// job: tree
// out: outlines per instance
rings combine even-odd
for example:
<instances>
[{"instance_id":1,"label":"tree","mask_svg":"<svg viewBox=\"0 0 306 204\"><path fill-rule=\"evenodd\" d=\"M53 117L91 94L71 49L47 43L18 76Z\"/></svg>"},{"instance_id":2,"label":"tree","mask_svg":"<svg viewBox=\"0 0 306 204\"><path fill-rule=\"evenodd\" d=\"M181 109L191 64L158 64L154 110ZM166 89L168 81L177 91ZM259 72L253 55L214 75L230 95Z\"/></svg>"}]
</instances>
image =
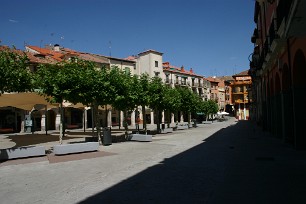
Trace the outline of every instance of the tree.
<instances>
[{"instance_id":1,"label":"tree","mask_svg":"<svg viewBox=\"0 0 306 204\"><path fill-rule=\"evenodd\" d=\"M160 129L160 111L164 110L165 108L164 98L165 96L165 86L162 82L162 79L158 77L152 77L150 81L149 91L150 95L149 103L149 107L154 110L154 111L157 115L157 130L159 133Z\"/></svg>"},{"instance_id":2,"label":"tree","mask_svg":"<svg viewBox=\"0 0 306 204\"><path fill-rule=\"evenodd\" d=\"M101 91L104 87L101 88L101 77L102 75L100 70L95 69L95 65L93 63L86 61L78 60L76 61L68 61L56 64L44 64L40 65L38 70L36 73L36 85L39 90L38 92L45 96L50 103L59 103L60 105L61 118L60 127L60 145L62 142L62 138L64 133L63 122L63 109L62 104L64 100L68 100L69 102L76 103L80 102L87 105L96 103L94 101L100 100ZM99 142L101 142L99 136Z\"/></svg>"},{"instance_id":3,"label":"tree","mask_svg":"<svg viewBox=\"0 0 306 204\"><path fill-rule=\"evenodd\" d=\"M199 101L199 97L195 94L189 89L184 87L180 87L182 88L178 88L178 90L180 94L182 102L180 109L180 110L186 112L184 113L188 113L188 123L190 123L190 114L191 112L195 112L197 111L199 106L198 107Z\"/></svg>"},{"instance_id":4,"label":"tree","mask_svg":"<svg viewBox=\"0 0 306 204\"><path fill-rule=\"evenodd\" d=\"M136 75L132 77L128 74L122 71L117 68L112 68L110 74L109 78L111 83L113 87L113 99L111 103L111 105L115 107L117 109L123 111L124 115L124 120L125 134L127 138L128 134L127 113L127 112L135 109L137 102L137 94L138 90L137 88L139 85L138 78Z\"/></svg>"},{"instance_id":5,"label":"tree","mask_svg":"<svg viewBox=\"0 0 306 204\"><path fill-rule=\"evenodd\" d=\"M216 114L218 111L218 106L216 102L214 101L216 100L207 100L209 101L205 101L201 102L199 107L200 107L199 111L204 113L206 118L206 122L208 118L211 114Z\"/></svg>"},{"instance_id":6,"label":"tree","mask_svg":"<svg viewBox=\"0 0 306 204\"><path fill-rule=\"evenodd\" d=\"M139 78L139 86L137 87L138 91L137 93L138 95L136 104L142 106L143 122L143 127L145 131L147 130L146 125L146 112L145 107L149 105L150 99L150 89L149 91L150 83L150 79L148 74L142 74Z\"/></svg>"},{"instance_id":7,"label":"tree","mask_svg":"<svg viewBox=\"0 0 306 204\"><path fill-rule=\"evenodd\" d=\"M2 47L0 50L0 82L1 80L0 87L0 95L6 92L19 92L32 91L33 87L33 78L31 72L27 68L29 64L29 60L26 54L22 52L15 49L11 50L11 49Z\"/></svg>"},{"instance_id":8,"label":"tree","mask_svg":"<svg viewBox=\"0 0 306 204\"><path fill-rule=\"evenodd\" d=\"M168 117L171 118L171 113L177 113L182 105L182 101L180 93L177 88L172 88L168 86L165 86L164 102L166 105L166 106L165 110L166 114L169 114ZM169 122L168 125L169 126L170 121L167 122Z\"/></svg>"}]
</instances>

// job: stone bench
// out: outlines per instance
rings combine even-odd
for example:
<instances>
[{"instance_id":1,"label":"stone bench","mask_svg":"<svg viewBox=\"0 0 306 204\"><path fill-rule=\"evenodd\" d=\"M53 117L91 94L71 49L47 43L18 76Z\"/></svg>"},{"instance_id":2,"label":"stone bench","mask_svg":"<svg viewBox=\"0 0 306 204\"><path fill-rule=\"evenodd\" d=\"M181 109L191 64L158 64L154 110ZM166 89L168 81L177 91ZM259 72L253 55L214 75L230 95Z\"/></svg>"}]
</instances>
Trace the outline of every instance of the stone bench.
<instances>
[{"instance_id":1,"label":"stone bench","mask_svg":"<svg viewBox=\"0 0 306 204\"><path fill-rule=\"evenodd\" d=\"M177 125L177 130L184 130L189 128L188 125L179 125L178 127Z\"/></svg>"},{"instance_id":2,"label":"stone bench","mask_svg":"<svg viewBox=\"0 0 306 204\"><path fill-rule=\"evenodd\" d=\"M173 128L164 128L166 129L161 129L161 134L172 133L173 132Z\"/></svg>"},{"instance_id":3,"label":"stone bench","mask_svg":"<svg viewBox=\"0 0 306 204\"><path fill-rule=\"evenodd\" d=\"M53 149L54 154L57 155L69 154L76 153L85 152L98 151L99 147L99 143L97 142L88 142L84 143L77 143L69 144L55 145Z\"/></svg>"},{"instance_id":4,"label":"stone bench","mask_svg":"<svg viewBox=\"0 0 306 204\"><path fill-rule=\"evenodd\" d=\"M46 155L45 148L44 146L29 146L25 147L11 148L5 149L1 149L0 152L0 160L6 160L20 158L32 157L39 156L44 156Z\"/></svg>"},{"instance_id":5,"label":"stone bench","mask_svg":"<svg viewBox=\"0 0 306 204\"><path fill-rule=\"evenodd\" d=\"M129 140L134 141L148 141L148 142L152 141L152 135L138 134L130 134L129 136Z\"/></svg>"}]
</instances>

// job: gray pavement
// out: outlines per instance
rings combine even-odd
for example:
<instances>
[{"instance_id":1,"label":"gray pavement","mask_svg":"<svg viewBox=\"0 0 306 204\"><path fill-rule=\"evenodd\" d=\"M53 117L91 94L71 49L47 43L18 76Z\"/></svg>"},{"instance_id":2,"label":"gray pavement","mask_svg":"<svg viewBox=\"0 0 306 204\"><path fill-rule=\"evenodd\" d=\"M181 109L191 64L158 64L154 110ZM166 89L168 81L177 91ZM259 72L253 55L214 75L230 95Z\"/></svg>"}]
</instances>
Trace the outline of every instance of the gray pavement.
<instances>
[{"instance_id":1,"label":"gray pavement","mask_svg":"<svg viewBox=\"0 0 306 204\"><path fill-rule=\"evenodd\" d=\"M130 142L118 143L108 146L101 146L99 150L109 153L105 156L57 163L51 163L46 160L24 164L4 166L0 167L0 203L127 203L279 203L306 203L306 152L296 150L263 132L249 121L236 121L232 118L227 121L210 124L201 124L199 127L163 135L156 135L152 142Z\"/></svg>"}]
</instances>

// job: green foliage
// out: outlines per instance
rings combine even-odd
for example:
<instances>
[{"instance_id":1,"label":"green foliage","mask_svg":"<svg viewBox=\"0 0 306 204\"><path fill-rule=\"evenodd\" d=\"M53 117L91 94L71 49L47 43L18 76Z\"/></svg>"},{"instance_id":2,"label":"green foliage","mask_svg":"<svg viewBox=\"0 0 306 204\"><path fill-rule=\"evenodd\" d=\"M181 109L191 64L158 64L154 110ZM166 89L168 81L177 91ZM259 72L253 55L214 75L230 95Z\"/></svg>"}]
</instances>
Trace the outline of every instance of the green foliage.
<instances>
[{"instance_id":1,"label":"green foliage","mask_svg":"<svg viewBox=\"0 0 306 204\"><path fill-rule=\"evenodd\" d=\"M207 101L202 101L200 104L199 108L199 112L202 112L207 116L211 114L216 114L218 111L218 107L217 103L213 100L209 100Z\"/></svg>"},{"instance_id":2,"label":"green foliage","mask_svg":"<svg viewBox=\"0 0 306 204\"><path fill-rule=\"evenodd\" d=\"M182 103L181 104L180 110L182 111L189 112L194 112L198 110L199 97L195 94L189 89L188 88L180 87L178 90L180 94Z\"/></svg>"},{"instance_id":3,"label":"green foliage","mask_svg":"<svg viewBox=\"0 0 306 204\"><path fill-rule=\"evenodd\" d=\"M148 74L142 74L139 78L139 86L137 86L138 92L138 96L137 105L140 105L145 106L149 105L150 99L150 79Z\"/></svg>"},{"instance_id":4,"label":"green foliage","mask_svg":"<svg viewBox=\"0 0 306 204\"><path fill-rule=\"evenodd\" d=\"M109 79L113 92L113 98L114 98L111 103L116 109L125 111L132 110L136 107L138 80L136 75L132 77L126 74L122 71L117 68L112 68L110 72Z\"/></svg>"},{"instance_id":5,"label":"green foliage","mask_svg":"<svg viewBox=\"0 0 306 204\"><path fill-rule=\"evenodd\" d=\"M1 49L0 52L0 95L5 92L18 92L31 91L33 87L33 79L32 74L27 70L28 64L29 66L29 61L25 53L19 54L18 54L17 50L12 50L8 48L6 49Z\"/></svg>"},{"instance_id":6,"label":"green foliage","mask_svg":"<svg viewBox=\"0 0 306 204\"><path fill-rule=\"evenodd\" d=\"M165 107L166 107L165 109L171 112L175 112L179 111L181 106L182 106L182 99L180 93L177 88L172 88L168 86L166 86L165 89L164 99Z\"/></svg>"},{"instance_id":7,"label":"green foliage","mask_svg":"<svg viewBox=\"0 0 306 204\"><path fill-rule=\"evenodd\" d=\"M165 106L166 106L164 102L165 92L165 86L162 82L162 79L158 77L154 77L150 79L149 94L149 104L150 108L154 109L155 110L165 110Z\"/></svg>"}]
</instances>

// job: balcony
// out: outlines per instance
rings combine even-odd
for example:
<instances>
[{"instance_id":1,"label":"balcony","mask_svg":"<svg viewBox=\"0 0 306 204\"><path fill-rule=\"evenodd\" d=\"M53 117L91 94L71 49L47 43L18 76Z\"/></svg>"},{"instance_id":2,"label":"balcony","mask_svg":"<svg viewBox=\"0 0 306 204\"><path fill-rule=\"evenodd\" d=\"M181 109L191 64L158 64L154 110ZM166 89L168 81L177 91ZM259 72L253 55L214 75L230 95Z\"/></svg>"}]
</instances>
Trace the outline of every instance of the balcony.
<instances>
[{"instance_id":1,"label":"balcony","mask_svg":"<svg viewBox=\"0 0 306 204\"><path fill-rule=\"evenodd\" d=\"M192 85L192 87L198 87L198 83L193 82Z\"/></svg>"},{"instance_id":2,"label":"balcony","mask_svg":"<svg viewBox=\"0 0 306 204\"><path fill-rule=\"evenodd\" d=\"M172 79L165 79L165 83L168 84L172 84L172 82L173 84Z\"/></svg>"},{"instance_id":3,"label":"balcony","mask_svg":"<svg viewBox=\"0 0 306 204\"><path fill-rule=\"evenodd\" d=\"M181 83L181 86L187 86L187 82L185 81L181 81L180 85Z\"/></svg>"}]
</instances>

